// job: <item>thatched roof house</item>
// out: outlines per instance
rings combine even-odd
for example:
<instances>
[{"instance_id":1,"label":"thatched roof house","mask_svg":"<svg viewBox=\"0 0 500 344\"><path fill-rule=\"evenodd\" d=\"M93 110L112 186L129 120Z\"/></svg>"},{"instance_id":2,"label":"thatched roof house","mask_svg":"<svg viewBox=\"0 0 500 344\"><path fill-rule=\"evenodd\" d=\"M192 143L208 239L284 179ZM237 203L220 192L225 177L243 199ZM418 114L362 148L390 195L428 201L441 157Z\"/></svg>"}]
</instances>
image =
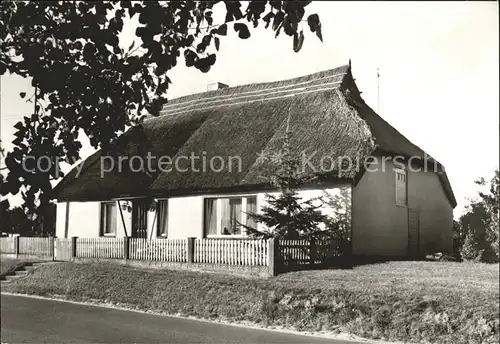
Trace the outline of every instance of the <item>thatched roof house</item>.
<instances>
[{"instance_id":1,"label":"thatched roof house","mask_svg":"<svg viewBox=\"0 0 500 344\"><path fill-rule=\"evenodd\" d=\"M277 152L282 145L287 122L291 132L292 151L297 155L316 153L310 160L311 165L320 167L325 156L336 162L341 156L355 162L348 168L336 169L327 173L311 170L307 172L318 175L318 183L343 182L356 187L366 177L362 162L369 156L396 156L428 158L426 153L407 139L371 109L363 100L353 78L350 63L337 68L287 80L224 88L170 100L158 117L148 119L122 136L121 141L126 147L124 155L130 157L137 155L145 158L149 154L154 157L147 173L132 172L127 162L119 168L118 158L114 158L114 169L108 168L111 158L101 159L101 152L96 153L82 162L83 168L74 169L55 187L54 196L59 202L97 202L148 196L159 197L185 197L189 195L204 195L267 190L269 186L267 179L262 178L266 165L258 159L261 152ZM241 166L220 171L193 169L186 163L179 169L163 172L159 171L158 157L167 156L173 160L194 155L208 160L217 156L227 163L230 157L239 157ZM440 163L431 158L427 161L435 168L435 175L450 210L457 205L445 171ZM103 162L107 172L102 173Z\"/></svg>"},{"instance_id":2,"label":"thatched roof house","mask_svg":"<svg viewBox=\"0 0 500 344\"><path fill-rule=\"evenodd\" d=\"M124 135L123 139L127 140L127 153L130 157L137 154L146 157L148 151L153 157L166 156L172 157L187 156L193 153L197 156L241 157L242 169L238 171L179 171L174 169L170 172L158 173L158 159L152 160L153 170L148 173L131 172L127 161L119 172L117 159L111 172L102 173L100 151L87 158L77 179L78 168L73 169L55 188L55 198L60 201L101 201L114 198L142 196L146 194L193 193L231 188L250 188L269 183L259 174L262 162L258 162L258 153L277 151L281 146L288 115L291 115L292 148L298 156L301 152L317 152L311 160L314 166L320 166L319 157L330 156L335 160L341 157L349 157L358 162L368 155L383 154L426 157L426 153L407 139L372 110L362 99L353 79L349 64L333 69L288 80L239 86L186 96L172 100L165 106L159 117L151 118ZM440 166L442 184L452 204L456 204L446 173ZM355 180L357 166L353 165L351 169L343 172L339 177Z\"/></svg>"}]
</instances>

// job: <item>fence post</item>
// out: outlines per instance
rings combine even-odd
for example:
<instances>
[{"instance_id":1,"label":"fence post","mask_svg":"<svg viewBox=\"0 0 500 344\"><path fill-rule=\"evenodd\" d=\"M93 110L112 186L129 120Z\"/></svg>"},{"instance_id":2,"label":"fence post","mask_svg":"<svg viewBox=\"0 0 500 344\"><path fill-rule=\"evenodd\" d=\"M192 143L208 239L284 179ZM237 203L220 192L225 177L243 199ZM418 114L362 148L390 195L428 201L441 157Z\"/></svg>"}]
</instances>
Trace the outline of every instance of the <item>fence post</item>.
<instances>
[{"instance_id":1,"label":"fence post","mask_svg":"<svg viewBox=\"0 0 500 344\"><path fill-rule=\"evenodd\" d=\"M51 236L50 235L48 239L49 243L49 251L50 259L53 261L55 261L55 255L54 244L55 240L54 237Z\"/></svg>"},{"instance_id":2,"label":"fence post","mask_svg":"<svg viewBox=\"0 0 500 344\"><path fill-rule=\"evenodd\" d=\"M310 264L311 266L315 264L317 256L317 252L316 241L314 237L311 237L310 242Z\"/></svg>"},{"instance_id":3,"label":"fence post","mask_svg":"<svg viewBox=\"0 0 500 344\"><path fill-rule=\"evenodd\" d=\"M124 237L123 252L123 257L126 264L129 257L129 253L130 237L126 236Z\"/></svg>"},{"instance_id":4,"label":"fence post","mask_svg":"<svg viewBox=\"0 0 500 344\"><path fill-rule=\"evenodd\" d=\"M267 242L268 248L268 271L270 276L276 276L278 273L280 268L279 249L279 243L278 239L274 238L269 238Z\"/></svg>"},{"instance_id":5,"label":"fence post","mask_svg":"<svg viewBox=\"0 0 500 344\"><path fill-rule=\"evenodd\" d=\"M21 236L14 236L14 247L16 258L17 259L19 258L19 254L20 254L19 250L20 246L19 244L20 240L19 241L20 237Z\"/></svg>"},{"instance_id":6,"label":"fence post","mask_svg":"<svg viewBox=\"0 0 500 344\"><path fill-rule=\"evenodd\" d=\"M195 246L194 248L195 239L197 238L192 237L188 237L187 240L187 263L194 263L194 253Z\"/></svg>"},{"instance_id":7,"label":"fence post","mask_svg":"<svg viewBox=\"0 0 500 344\"><path fill-rule=\"evenodd\" d=\"M71 237L71 249L72 251L71 256L73 260L77 257L77 251L76 247L77 243L77 237Z\"/></svg>"}]
</instances>

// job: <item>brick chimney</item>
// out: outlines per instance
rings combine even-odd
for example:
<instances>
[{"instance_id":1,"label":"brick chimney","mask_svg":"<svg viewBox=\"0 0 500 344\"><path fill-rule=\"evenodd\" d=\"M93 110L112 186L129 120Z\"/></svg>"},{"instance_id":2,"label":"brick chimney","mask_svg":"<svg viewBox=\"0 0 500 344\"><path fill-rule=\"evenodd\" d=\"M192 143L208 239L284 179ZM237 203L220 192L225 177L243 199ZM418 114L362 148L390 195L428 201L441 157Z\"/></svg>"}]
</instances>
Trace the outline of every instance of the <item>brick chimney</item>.
<instances>
[{"instance_id":1,"label":"brick chimney","mask_svg":"<svg viewBox=\"0 0 500 344\"><path fill-rule=\"evenodd\" d=\"M230 87L228 85L220 82L212 81L214 82L209 82L207 85L207 91L212 91L220 89L226 88Z\"/></svg>"}]
</instances>

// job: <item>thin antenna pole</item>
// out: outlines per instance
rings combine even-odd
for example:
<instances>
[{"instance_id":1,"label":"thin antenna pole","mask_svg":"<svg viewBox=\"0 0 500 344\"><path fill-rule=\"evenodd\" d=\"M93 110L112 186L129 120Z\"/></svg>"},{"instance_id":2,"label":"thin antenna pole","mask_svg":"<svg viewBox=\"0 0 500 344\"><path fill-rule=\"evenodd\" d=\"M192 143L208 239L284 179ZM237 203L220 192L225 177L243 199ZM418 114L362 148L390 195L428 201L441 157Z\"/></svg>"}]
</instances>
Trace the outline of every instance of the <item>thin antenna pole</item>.
<instances>
[{"instance_id":1,"label":"thin antenna pole","mask_svg":"<svg viewBox=\"0 0 500 344\"><path fill-rule=\"evenodd\" d=\"M377 113L379 113L380 105L380 77L379 68L377 68Z\"/></svg>"}]
</instances>

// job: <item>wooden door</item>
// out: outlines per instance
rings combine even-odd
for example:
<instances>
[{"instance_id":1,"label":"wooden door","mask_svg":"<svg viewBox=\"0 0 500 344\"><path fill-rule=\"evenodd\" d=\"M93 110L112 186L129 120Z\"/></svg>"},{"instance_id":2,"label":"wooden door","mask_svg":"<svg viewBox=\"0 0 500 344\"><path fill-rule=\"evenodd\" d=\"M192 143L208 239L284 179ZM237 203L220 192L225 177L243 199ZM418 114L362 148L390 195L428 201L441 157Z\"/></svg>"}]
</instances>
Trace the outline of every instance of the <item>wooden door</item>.
<instances>
[{"instance_id":1,"label":"wooden door","mask_svg":"<svg viewBox=\"0 0 500 344\"><path fill-rule=\"evenodd\" d=\"M148 208L149 210L148 204L144 201L140 200L132 201L132 237L139 238L147 238L147 224Z\"/></svg>"},{"instance_id":2,"label":"wooden door","mask_svg":"<svg viewBox=\"0 0 500 344\"><path fill-rule=\"evenodd\" d=\"M408 256L412 258L417 258L419 251L419 229L420 225L419 220L419 210L414 208L409 208L408 211Z\"/></svg>"}]
</instances>

